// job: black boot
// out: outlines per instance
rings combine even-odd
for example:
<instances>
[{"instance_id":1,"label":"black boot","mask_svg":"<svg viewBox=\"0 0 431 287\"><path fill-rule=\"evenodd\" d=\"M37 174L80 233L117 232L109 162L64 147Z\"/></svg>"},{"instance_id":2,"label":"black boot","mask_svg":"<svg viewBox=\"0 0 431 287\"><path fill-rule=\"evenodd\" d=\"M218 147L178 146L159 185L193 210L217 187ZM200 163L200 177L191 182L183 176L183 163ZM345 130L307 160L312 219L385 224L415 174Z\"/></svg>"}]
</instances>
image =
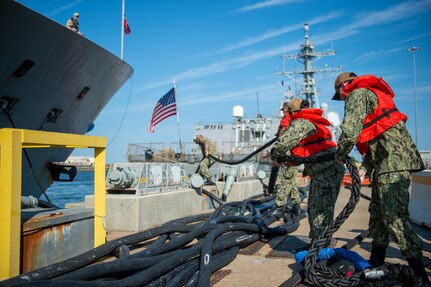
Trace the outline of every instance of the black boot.
<instances>
[{"instance_id":1,"label":"black boot","mask_svg":"<svg viewBox=\"0 0 431 287\"><path fill-rule=\"evenodd\" d=\"M210 178L206 179L206 180L204 184L205 185L216 185L215 182L212 181L211 178Z\"/></svg>"},{"instance_id":2,"label":"black boot","mask_svg":"<svg viewBox=\"0 0 431 287\"><path fill-rule=\"evenodd\" d=\"M430 282L429 280L423 264L422 256L419 258L407 258L407 261L410 268L412 268L415 274L415 279L416 281L414 286L430 286Z\"/></svg>"},{"instance_id":3,"label":"black boot","mask_svg":"<svg viewBox=\"0 0 431 287\"><path fill-rule=\"evenodd\" d=\"M299 204L293 204L291 211L291 213L293 216L297 216L300 215L301 211L300 206Z\"/></svg>"},{"instance_id":4,"label":"black boot","mask_svg":"<svg viewBox=\"0 0 431 287\"><path fill-rule=\"evenodd\" d=\"M372 244L372 248L371 255L369 261L370 264L374 267L378 267L383 265L385 260L387 246L380 245L373 243Z\"/></svg>"},{"instance_id":5,"label":"black boot","mask_svg":"<svg viewBox=\"0 0 431 287\"><path fill-rule=\"evenodd\" d=\"M283 218L285 214L285 211L284 206L282 207L276 207L276 208L271 214L271 216L274 216L278 218Z\"/></svg>"}]
</instances>

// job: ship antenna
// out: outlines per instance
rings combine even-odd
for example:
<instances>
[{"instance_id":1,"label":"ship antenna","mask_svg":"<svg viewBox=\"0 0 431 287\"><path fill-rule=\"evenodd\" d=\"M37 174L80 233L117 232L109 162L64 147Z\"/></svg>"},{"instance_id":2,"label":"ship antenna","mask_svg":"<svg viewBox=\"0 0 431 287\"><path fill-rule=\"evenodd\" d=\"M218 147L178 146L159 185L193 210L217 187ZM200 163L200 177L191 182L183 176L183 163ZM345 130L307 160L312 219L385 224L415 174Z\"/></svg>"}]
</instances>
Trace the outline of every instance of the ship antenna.
<instances>
[{"instance_id":1,"label":"ship antenna","mask_svg":"<svg viewBox=\"0 0 431 287\"><path fill-rule=\"evenodd\" d=\"M257 111L256 116L257 118L260 117L259 106L259 94L257 90L256 94L257 106Z\"/></svg>"},{"instance_id":2,"label":"ship antenna","mask_svg":"<svg viewBox=\"0 0 431 287\"><path fill-rule=\"evenodd\" d=\"M316 52L314 49L314 44L309 39L309 26L306 22L304 25L304 43L300 46L301 48L299 53L295 55L293 54L289 55L283 54L282 57L284 66L284 60L289 59L293 59L304 65L304 69L300 70L288 72L283 70L284 72L276 73L287 77L301 86L301 93L310 103L310 107L319 107L318 94L315 83L321 80L328 75L334 72L341 70L341 67L335 68L316 69L312 67L313 60L319 60L323 56L335 55L335 52L331 49L324 52ZM303 81L301 82L296 79L296 75L303 75ZM314 76L315 73L320 74L320 77L316 82Z\"/></svg>"}]
</instances>

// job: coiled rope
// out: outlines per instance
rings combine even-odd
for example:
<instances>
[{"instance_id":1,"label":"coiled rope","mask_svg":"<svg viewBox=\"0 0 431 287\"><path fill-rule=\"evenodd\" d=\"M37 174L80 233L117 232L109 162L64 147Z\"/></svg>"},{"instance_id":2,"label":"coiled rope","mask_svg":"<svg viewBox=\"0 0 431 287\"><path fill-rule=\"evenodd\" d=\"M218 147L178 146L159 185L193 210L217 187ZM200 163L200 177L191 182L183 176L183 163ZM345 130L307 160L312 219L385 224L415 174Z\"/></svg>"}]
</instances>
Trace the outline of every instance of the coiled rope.
<instances>
[{"instance_id":1,"label":"coiled rope","mask_svg":"<svg viewBox=\"0 0 431 287\"><path fill-rule=\"evenodd\" d=\"M213 213L179 219L167 223L159 227L154 228L115 240L73 258L0 282L0 286L101 286L209 286L211 274L228 264L235 258L239 250L263 238L286 235L297 229L299 225L299 219L289 219L284 224L271 228L267 227L279 219L271 214L276 200L272 197L259 199L247 199L243 201L223 205L217 208ZM92 264L112 253L117 253L120 248L126 251L117 260ZM129 254L128 250L139 249L137 253Z\"/></svg>"}]
</instances>

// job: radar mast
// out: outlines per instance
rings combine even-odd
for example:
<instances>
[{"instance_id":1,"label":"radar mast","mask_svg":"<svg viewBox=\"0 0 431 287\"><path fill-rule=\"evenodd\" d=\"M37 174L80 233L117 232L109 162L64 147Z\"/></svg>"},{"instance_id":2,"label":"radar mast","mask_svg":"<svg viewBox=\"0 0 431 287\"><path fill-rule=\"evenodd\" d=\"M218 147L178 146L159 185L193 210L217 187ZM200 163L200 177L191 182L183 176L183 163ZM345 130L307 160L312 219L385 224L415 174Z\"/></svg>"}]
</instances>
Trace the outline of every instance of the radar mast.
<instances>
[{"instance_id":1,"label":"radar mast","mask_svg":"<svg viewBox=\"0 0 431 287\"><path fill-rule=\"evenodd\" d=\"M308 24L304 24L305 42L301 46L300 52L296 55L292 54L284 54L281 56L283 60L283 67L286 60L293 59L302 64L303 64L304 68L296 71L285 71L284 67L282 72L276 72L275 75L282 75L301 85L301 89L300 94L305 96L305 99L310 102L310 107L319 107L318 93L315 84L314 73L321 75L317 82L321 80L328 75L334 72L342 70L342 67L334 68L315 69L311 66L314 61L319 60L323 56L330 56L335 55L335 51L329 49L324 52L315 52L313 43L309 41L309 35L308 37L309 28ZM297 74L303 74L303 81L301 82L296 79Z\"/></svg>"}]
</instances>

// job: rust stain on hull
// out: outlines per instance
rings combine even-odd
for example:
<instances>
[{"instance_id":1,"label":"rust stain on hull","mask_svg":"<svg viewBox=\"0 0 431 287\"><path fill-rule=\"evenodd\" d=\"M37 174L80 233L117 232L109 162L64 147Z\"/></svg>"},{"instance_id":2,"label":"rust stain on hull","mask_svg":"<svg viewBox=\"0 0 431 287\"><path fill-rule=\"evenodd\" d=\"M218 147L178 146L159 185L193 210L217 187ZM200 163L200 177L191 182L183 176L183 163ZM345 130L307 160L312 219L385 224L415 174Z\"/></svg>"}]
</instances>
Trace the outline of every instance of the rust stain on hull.
<instances>
[{"instance_id":1,"label":"rust stain on hull","mask_svg":"<svg viewBox=\"0 0 431 287\"><path fill-rule=\"evenodd\" d=\"M70 232L71 226L72 223L64 223L66 224L57 225L45 228L41 228L36 230L23 230L22 259L22 272L28 272L34 270L38 263L42 261L48 261L48 258L44 258L44 256L56 256L52 254L54 249L57 255L57 258L61 258L63 247L63 239L64 235ZM51 247L54 242L55 248ZM50 252L46 252L48 248Z\"/></svg>"}]
</instances>

